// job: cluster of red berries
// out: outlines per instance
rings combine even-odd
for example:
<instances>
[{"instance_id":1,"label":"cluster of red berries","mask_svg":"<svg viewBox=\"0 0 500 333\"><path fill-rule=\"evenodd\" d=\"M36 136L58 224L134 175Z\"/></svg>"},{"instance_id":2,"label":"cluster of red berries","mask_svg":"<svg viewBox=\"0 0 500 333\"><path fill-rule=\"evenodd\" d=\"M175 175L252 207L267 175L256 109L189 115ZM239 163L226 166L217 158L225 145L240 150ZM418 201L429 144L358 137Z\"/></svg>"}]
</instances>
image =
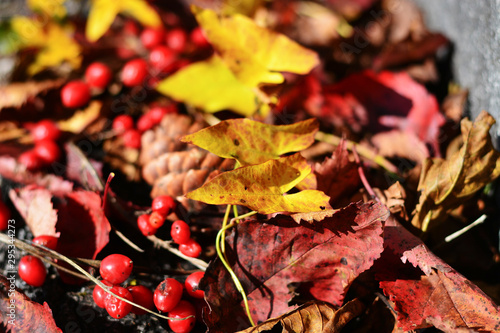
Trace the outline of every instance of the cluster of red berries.
<instances>
[{"instance_id":1,"label":"cluster of red berries","mask_svg":"<svg viewBox=\"0 0 500 333\"><path fill-rule=\"evenodd\" d=\"M137 220L138 227L144 236L149 236L154 235L157 231L164 223L168 215L172 212L175 207L175 202L171 196L163 195L155 198L152 203L152 213L140 215ZM191 237L191 233L189 225L185 221L177 220L172 223L170 232L173 242L179 245L180 252L189 257L196 258L201 254L202 249L199 243Z\"/></svg>"},{"instance_id":2,"label":"cluster of red berries","mask_svg":"<svg viewBox=\"0 0 500 333\"><path fill-rule=\"evenodd\" d=\"M171 113L177 113L177 108L175 104L172 104L168 106L163 106L157 105L150 107L148 111L137 120L137 124L134 123L134 119L129 115L119 115L113 120L112 129L117 133L123 137L124 145L131 148L139 149L141 146L141 134L159 124L164 115Z\"/></svg>"},{"instance_id":3,"label":"cluster of red berries","mask_svg":"<svg viewBox=\"0 0 500 333\"><path fill-rule=\"evenodd\" d=\"M152 311L155 307L162 312L166 312L168 317L177 318L184 318L194 316L183 320L169 320L168 322L171 329L175 332L190 332L194 326L196 318L196 308L188 300L182 300L183 291L185 286L186 292L192 297L199 299L204 299L204 292L198 289L199 282L203 276L205 272L195 272L188 276L185 282L184 286L178 281L172 278L167 278L158 285L154 293L146 287L141 285L137 285L125 287L120 286L131 274L133 266L133 262L126 256L119 254L112 254L101 260L100 271L103 284L109 287L109 291ZM142 315L147 312L138 308L116 297L102 289L100 286L95 286L93 292L93 298L95 303L100 307L105 308L109 315L117 319L122 318L131 312L138 315Z\"/></svg>"},{"instance_id":4,"label":"cluster of red berries","mask_svg":"<svg viewBox=\"0 0 500 333\"><path fill-rule=\"evenodd\" d=\"M31 149L19 155L18 160L21 164L25 165L28 170L35 171L47 166L59 160L61 155L61 151L56 141L60 137L61 132L57 126L53 121L46 119L34 124L30 124L26 125L36 145Z\"/></svg>"},{"instance_id":5,"label":"cluster of red berries","mask_svg":"<svg viewBox=\"0 0 500 333\"><path fill-rule=\"evenodd\" d=\"M6 204L3 202L1 198L0 199L0 231L6 230L8 229L10 216L11 216L10 211Z\"/></svg>"},{"instance_id":6,"label":"cluster of red berries","mask_svg":"<svg viewBox=\"0 0 500 333\"><path fill-rule=\"evenodd\" d=\"M40 258L30 255L26 255L21 258L19 262L18 269L19 277L29 285L36 287L42 286L45 281L47 273L47 269ZM58 238L54 236L46 235L42 235L34 238L33 243L44 246L52 250L56 250Z\"/></svg>"}]
</instances>

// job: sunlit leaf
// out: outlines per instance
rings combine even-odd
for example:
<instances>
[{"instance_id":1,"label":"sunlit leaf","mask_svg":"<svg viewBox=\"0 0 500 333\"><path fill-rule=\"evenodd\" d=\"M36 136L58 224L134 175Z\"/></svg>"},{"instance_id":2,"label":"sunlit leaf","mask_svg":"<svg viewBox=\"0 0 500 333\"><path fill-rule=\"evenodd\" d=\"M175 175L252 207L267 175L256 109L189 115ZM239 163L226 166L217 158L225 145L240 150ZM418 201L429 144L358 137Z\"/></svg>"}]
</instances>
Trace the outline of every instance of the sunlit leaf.
<instances>
[{"instance_id":1,"label":"sunlit leaf","mask_svg":"<svg viewBox=\"0 0 500 333\"><path fill-rule=\"evenodd\" d=\"M298 153L293 155L255 165L246 166L220 174L201 187L187 194L188 198L211 204L229 204L242 205L263 214L268 214L278 212L304 212L319 211L331 208L329 204L329 197L320 191L312 190L306 190L292 194L285 194L307 176L311 172L311 168L303 157Z\"/></svg>"},{"instance_id":2,"label":"sunlit leaf","mask_svg":"<svg viewBox=\"0 0 500 333\"><path fill-rule=\"evenodd\" d=\"M162 23L158 14L154 8L149 5L147 1L143 0L125 0L119 1L93 0L86 26L86 36L89 41L94 42L104 35L111 25L118 14L123 13L133 17L144 25L154 27L159 27Z\"/></svg>"},{"instance_id":3,"label":"sunlit leaf","mask_svg":"<svg viewBox=\"0 0 500 333\"><path fill-rule=\"evenodd\" d=\"M67 12L64 6L65 0L27 0L28 6L35 12L40 13L45 16L58 18L60 19L65 17Z\"/></svg>"},{"instance_id":4,"label":"sunlit leaf","mask_svg":"<svg viewBox=\"0 0 500 333\"><path fill-rule=\"evenodd\" d=\"M224 158L233 158L239 161L241 165L257 164L262 163L270 159L275 159L286 153L299 151L308 147L312 144L319 125L317 120L313 118L308 120L289 125L271 125L243 118L245 119L231 119L223 121L213 126L201 130L197 132L183 137L181 141L192 143L217 155Z\"/></svg>"},{"instance_id":5,"label":"sunlit leaf","mask_svg":"<svg viewBox=\"0 0 500 333\"><path fill-rule=\"evenodd\" d=\"M484 110L478 116L474 123L467 119L462 120L461 124L463 141L463 147L447 159L436 158L426 160L422 168L418 189L422 192L412 220L413 225L426 231L430 225L434 225L445 220L452 209L456 208L468 200L478 191L500 175L500 153L494 150L489 132L496 120Z\"/></svg>"},{"instance_id":6,"label":"sunlit leaf","mask_svg":"<svg viewBox=\"0 0 500 333\"><path fill-rule=\"evenodd\" d=\"M98 117L102 106L102 102L98 101L91 101L86 109L75 112L72 117L66 120L59 121L57 124L60 129L64 131L76 133L80 133L91 123Z\"/></svg>"},{"instance_id":7,"label":"sunlit leaf","mask_svg":"<svg viewBox=\"0 0 500 333\"><path fill-rule=\"evenodd\" d=\"M195 63L188 66L180 70L159 83L157 87L158 91L176 100L185 102L194 106L201 108L207 112L216 112L225 109L230 109L242 115L247 116L252 114L257 110L259 102L252 89L242 84L224 64L219 57L215 56L208 60Z\"/></svg>"},{"instance_id":8,"label":"sunlit leaf","mask_svg":"<svg viewBox=\"0 0 500 333\"><path fill-rule=\"evenodd\" d=\"M31 81L11 83L8 85L0 86L0 109L12 107L17 108L21 107L25 103L30 99L45 91L58 88L66 81L63 79L59 79L57 80Z\"/></svg>"},{"instance_id":9,"label":"sunlit leaf","mask_svg":"<svg viewBox=\"0 0 500 333\"><path fill-rule=\"evenodd\" d=\"M278 84L283 82L284 78L279 72L291 72L299 74L306 74L320 62L316 53L301 46L287 37L271 30L258 26L254 21L245 16L237 14L229 17L220 17L213 11L192 6L192 10L214 48L221 56L224 62L242 83L251 87L255 87L262 83Z\"/></svg>"}]
</instances>

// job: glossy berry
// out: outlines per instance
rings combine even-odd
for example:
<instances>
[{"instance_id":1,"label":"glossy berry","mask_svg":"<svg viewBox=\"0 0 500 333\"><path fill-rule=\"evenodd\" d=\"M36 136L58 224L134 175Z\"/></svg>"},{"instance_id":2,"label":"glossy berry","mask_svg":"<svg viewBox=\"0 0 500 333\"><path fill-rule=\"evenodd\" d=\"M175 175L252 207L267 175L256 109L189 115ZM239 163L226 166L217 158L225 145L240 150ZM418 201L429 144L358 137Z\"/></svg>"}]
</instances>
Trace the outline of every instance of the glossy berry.
<instances>
[{"instance_id":1,"label":"glossy berry","mask_svg":"<svg viewBox=\"0 0 500 333\"><path fill-rule=\"evenodd\" d=\"M126 130L123 134L123 138L124 144L125 146L130 148L139 149L141 146L141 133L139 130L133 129L128 129L130 130Z\"/></svg>"},{"instance_id":2,"label":"glossy berry","mask_svg":"<svg viewBox=\"0 0 500 333\"><path fill-rule=\"evenodd\" d=\"M131 311L133 306L130 304L117 298L111 294L108 293L105 297L104 302L106 310L111 317L118 319L125 317ZM132 295L127 289L120 286L115 286L111 288L111 292L112 292L130 301L134 301Z\"/></svg>"},{"instance_id":3,"label":"glossy berry","mask_svg":"<svg viewBox=\"0 0 500 333\"><path fill-rule=\"evenodd\" d=\"M46 119L48 120L42 120L33 126L30 131L33 138L35 142L46 140L50 140L55 141L60 137L61 132L57 126L53 121Z\"/></svg>"},{"instance_id":4,"label":"glossy berry","mask_svg":"<svg viewBox=\"0 0 500 333\"><path fill-rule=\"evenodd\" d=\"M155 124L159 124L163 118L166 114L175 113L177 113L177 109L175 105L171 104L173 105L165 106L155 106L151 107L147 114L149 115L149 116Z\"/></svg>"},{"instance_id":5,"label":"glossy berry","mask_svg":"<svg viewBox=\"0 0 500 333\"><path fill-rule=\"evenodd\" d=\"M56 250L58 239L57 237L49 235L42 235L38 236L33 239L33 243L44 246L52 250Z\"/></svg>"},{"instance_id":6,"label":"glossy berry","mask_svg":"<svg viewBox=\"0 0 500 333\"><path fill-rule=\"evenodd\" d=\"M201 279L202 279L204 275L204 271L200 271L192 273L186 278L185 282L185 286L187 293L191 296L195 298L202 299L204 298L204 291L199 289L198 288L199 283Z\"/></svg>"},{"instance_id":7,"label":"glossy berry","mask_svg":"<svg viewBox=\"0 0 500 333\"><path fill-rule=\"evenodd\" d=\"M126 256L119 254L112 254L102 259L100 266L100 274L103 279L108 281L113 284L119 284L123 282L128 278L132 271L133 263L131 259Z\"/></svg>"},{"instance_id":8,"label":"glossy berry","mask_svg":"<svg viewBox=\"0 0 500 333\"><path fill-rule=\"evenodd\" d=\"M163 43L165 36L165 32L161 27L160 29L156 28L146 28L141 32L140 37L141 42L145 48L150 49L151 49Z\"/></svg>"},{"instance_id":9,"label":"glossy berry","mask_svg":"<svg viewBox=\"0 0 500 333\"><path fill-rule=\"evenodd\" d=\"M133 298L133 302L138 304L152 311L154 308L153 292L148 288L144 286L140 285L132 286L127 287ZM140 315L146 314L147 312L134 306L130 312Z\"/></svg>"},{"instance_id":10,"label":"glossy berry","mask_svg":"<svg viewBox=\"0 0 500 333\"><path fill-rule=\"evenodd\" d=\"M36 171L40 169L44 164L43 160L36 154L34 150L28 150L20 155L18 158L18 162L26 167L27 170L32 171Z\"/></svg>"},{"instance_id":11,"label":"glossy berry","mask_svg":"<svg viewBox=\"0 0 500 333\"><path fill-rule=\"evenodd\" d=\"M202 251L202 249L199 243L192 239L189 239L188 241L179 245L179 249L181 253L189 257L195 258L199 257Z\"/></svg>"},{"instance_id":12,"label":"glossy berry","mask_svg":"<svg viewBox=\"0 0 500 333\"><path fill-rule=\"evenodd\" d=\"M143 214L138 217L137 221L138 227L143 235L145 236L149 236L153 235L157 232L158 228L156 228L149 223L149 221L150 215L147 214Z\"/></svg>"},{"instance_id":13,"label":"glossy berry","mask_svg":"<svg viewBox=\"0 0 500 333\"><path fill-rule=\"evenodd\" d=\"M36 155L40 158L45 165L51 164L55 162L59 159L61 155L61 151L58 145L54 141L50 140L44 140L37 142L33 150Z\"/></svg>"},{"instance_id":14,"label":"glossy berry","mask_svg":"<svg viewBox=\"0 0 500 333\"><path fill-rule=\"evenodd\" d=\"M84 81L75 80L66 84L61 90L61 100L64 106L70 108L76 108L81 107L88 103L91 96L89 86Z\"/></svg>"},{"instance_id":15,"label":"glossy berry","mask_svg":"<svg viewBox=\"0 0 500 333\"><path fill-rule=\"evenodd\" d=\"M196 321L196 307L189 302L185 300L181 300L175 308L168 312L168 317L177 318L188 318L184 320L173 320L169 319L168 323L171 330L176 333L189 333L194 328ZM188 319L189 316L193 316Z\"/></svg>"},{"instance_id":16,"label":"glossy berry","mask_svg":"<svg viewBox=\"0 0 500 333\"><path fill-rule=\"evenodd\" d=\"M166 195L162 195L153 199L152 206L152 210L158 212L162 215L166 217L167 216L172 212L175 207L175 202L172 197Z\"/></svg>"},{"instance_id":17,"label":"glossy berry","mask_svg":"<svg viewBox=\"0 0 500 333\"><path fill-rule=\"evenodd\" d=\"M47 271L42 261L38 258L30 255L26 255L19 260L18 273L20 278L28 284L32 286L39 287L44 284L47 273Z\"/></svg>"},{"instance_id":18,"label":"glossy berry","mask_svg":"<svg viewBox=\"0 0 500 333\"><path fill-rule=\"evenodd\" d=\"M187 36L185 31L180 28L176 28L169 31L166 36L166 45L171 49L177 52L182 52L185 48L187 40Z\"/></svg>"},{"instance_id":19,"label":"glossy berry","mask_svg":"<svg viewBox=\"0 0 500 333\"><path fill-rule=\"evenodd\" d=\"M124 85L130 87L141 85L148 74L148 70L146 61L142 59L138 58L139 59L134 59L127 62L124 66L121 73L121 79Z\"/></svg>"},{"instance_id":20,"label":"glossy berry","mask_svg":"<svg viewBox=\"0 0 500 333\"><path fill-rule=\"evenodd\" d=\"M163 312L167 312L175 308L179 302L182 296L183 290L183 285L175 279L171 278L167 278L159 284L156 289L154 293L154 303L157 309Z\"/></svg>"},{"instance_id":21,"label":"glossy berry","mask_svg":"<svg viewBox=\"0 0 500 333\"><path fill-rule=\"evenodd\" d=\"M149 113L143 114L145 115L140 116L137 122L137 128L140 132L144 132L154 127L156 125L155 124L154 120L150 117Z\"/></svg>"},{"instance_id":22,"label":"glossy berry","mask_svg":"<svg viewBox=\"0 0 500 333\"><path fill-rule=\"evenodd\" d=\"M0 199L0 230L4 230L8 229L9 221L11 214L9 209L5 203Z\"/></svg>"},{"instance_id":23,"label":"glossy berry","mask_svg":"<svg viewBox=\"0 0 500 333\"><path fill-rule=\"evenodd\" d=\"M112 125L112 129L118 133L122 133L126 131L126 130L133 129L134 127L134 121L132 117L128 115L119 115L113 120Z\"/></svg>"},{"instance_id":24,"label":"glossy berry","mask_svg":"<svg viewBox=\"0 0 500 333\"><path fill-rule=\"evenodd\" d=\"M93 290L93 299L96 305L102 308L105 308L105 299L108 294L108 293L103 290L99 285L96 285ZM112 286L112 284L105 280L100 281L107 286Z\"/></svg>"},{"instance_id":25,"label":"glossy berry","mask_svg":"<svg viewBox=\"0 0 500 333\"><path fill-rule=\"evenodd\" d=\"M149 224L156 228L157 229L161 227L164 224L165 218L164 216L157 212L152 212L149 219Z\"/></svg>"},{"instance_id":26,"label":"glossy berry","mask_svg":"<svg viewBox=\"0 0 500 333\"><path fill-rule=\"evenodd\" d=\"M177 244L183 244L187 242L191 239L191 234L189 225L185 222L181 220L176 220L178 221L174 221L171 227L171 236L173 241Z\"/></svg>"},{"instance_id":27,"label":"glossy berry","mask_svg":"<svg viewBox=\"0 0 500 333\"><path fill-rule=\"evenodd\" d=\"M94 88L104 89L110 82L112 78L112 72L110 68L106 65L100 62L94 62L88 66L85 72L85 77L86 81L90 87L96 87Z\"/></svg>"},{"instance_id":28,"label":"glossy berry","mask_svg":"<svg viewBox=\"0 0 500 333\"><path fill-rule=\"evenodd\" d=\"M152 50L149 55L149 62L151 65L151 67L161 72L167 72L171 69L176 59L176 54L168 47L163 45L159 45Z\"/></svg>"},{"instance_id":29,"label":"glossy berry","mask_svg":"<svg viewBox=\"0 0 500 333\"><path fill-rule=\"evenodd\" d=\"M190 39L193 44L199 48L206 48L210 45L203 31L200 27L196 27L191 31L190 35Z\"/></svg>"}]
</instances>

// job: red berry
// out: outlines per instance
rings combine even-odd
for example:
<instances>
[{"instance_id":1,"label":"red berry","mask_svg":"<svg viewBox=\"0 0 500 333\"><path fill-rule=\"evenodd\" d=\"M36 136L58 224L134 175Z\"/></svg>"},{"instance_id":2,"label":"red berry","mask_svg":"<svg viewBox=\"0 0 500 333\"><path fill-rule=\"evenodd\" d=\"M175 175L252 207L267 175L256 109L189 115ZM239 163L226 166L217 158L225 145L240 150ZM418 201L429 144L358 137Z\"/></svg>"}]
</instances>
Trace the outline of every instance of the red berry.
<instances>
[{"instance_id":1,"label":"red berry","mask_svg":"<svg viewBox=\"0 0 500 333\"><path fill-rule=\"evenodd\" d=\"M132 20L127 20L124 25L123 28L123 30L124 34L129 35L137 36L139 33L139 29L137 25L137 23Z\"/></svg>"},{"instance_id":2,"label":"red berry","mask_svg":"<svg viewBox=\"0 0 500 333\"><path fill-rule=\"evenodd\" d=\"M171 49L177 52L181 52L185 49L187 38L186 32L182 29L180 28L176 28L171 30L167 33L166 40L166 45Z\"/></svg>"},{"instance_id":3,"label":"red berry","mask_svg":"<svg viewBox=\"0 0 500 333\"><path fill-rule=\"evenodd\" d=\"M93 299L96 305L102 308L106 307L105 306L105 301L106 295L108 295L109 294L102 289L99 285L96 285L93 290ZM112 286L112 284L105 280L100 281L107 286Z\"/></svg>"},{"instance_id":4,"label":"red berry","mask_svg":"<svg viewBox=\"0 0 500 333\"><path fill-rule=\"evenodd\" d=\"M108 281L113 284L119 284L123 282L128 278L132 271L133 263L131 259L126 256L119 254L111 254L102 260L100 266L100 274L103 279Z\"/></svg>"},{"instance_id":5,"label":"red berry","mask_svg":"<svg viewBox=\"0 0 500 333\"><path fill-rule=\"evenodd\" d=\"M117 298L111 294L108 293L104 299L105 308L109 315L114 318L119 319L124 317L129 314L132 309L132 305ZM111 292L112 292L130 301L134 301L132 295L127 289L120 286L115 286L111 288Z\"/></svg>"},{"instance_id":6,"label":"red berry","mask_svg":"<svg viewBox=\"0 0 500 333\"><path fill-rule=\"evenodd\" d=\"M153 199L152 206L152 210L158 212L165 217L169 215L175 207L175 202L172 197L166 195L162 195Z\"/></svg>"},{"instance_id":7,"label":"red berry","mask_svg":"<svg viewBox=\"0 0 500 333\"><path fill-rule=\"evenodd\" d=\"M85 74L85 78L89 86L98 88L103 89L109 84L112 78L112 72L110 68L106 65L102 63L98 62L94 62L87 67Z\"/></svg>"},{"instance_id":8,"label":"red berry","mask_svg":"<svg viewBox=\"0 0 500 333\"><path fill-rule=\"evenodd\" d=\"M119 133L123 133L127 130L135 128L134 127L134 121L132 117L128 115L118 115L113 121L112 125L112 129Z\"/></svg>"},{"instance_id":9,"label":"red berry","mask_svg":"<svg viewBox=\"0 0 500 333\"><path fill-rule=\"evenodd\" d=\"M151 107L147 114L148 114L155 124L159 124L164 116L167 114L173 113L177 113L177 109L175 105L173 103L172 105L166 106L155 106Z\"/></svg>"},{"instance_id":10,"label":"red berry","mask_svg":"<svg viewBox=\"0 0 500 333\"><path fill-rule=\"evenodd\" d=\"M187 293L191 296L195 298L203 299L204 297L204 291L199 289L198 288L199 283L201 279L202 279L204 275L204 271L199 271L191 274L186 278L185 282L185 286Z\"/></svg>"},{"instance_id":11,"label":"red berry","mask_svg":"<svg viewBox=\"0 0 500 333\"><path fill-rule=\"evenodd\" d=\"M144 215L139 216L137 220L137 223L140 230L143 235L146 236L154 235L157 232L158 228L156 228L149 223L150 215L146 214L142 214Z\"/></svg>"},{"instance_id":12,"label":"red berry","mask_svg":"<svg viewBox=\"0 0 500 333\"><path fill-rule=\"evenodd\" d=\"M167 278L159 284L156 289L154 293L154 303L157 309L163 312L167 312L171 310L176 307L180 300L182 296L183 290L183 285L175 279L171 278Z\"/></svg>"},{"instance_id":13,"label":"red berry","mask_svg":"<svg viewBox=\"0 0 500 333\"><path fill-rule=\"evenodd\" d=\"M157 229L161 227L164 224L165 218L164 216L157 212L152 212L149 219L149 224L156 228Z\"/></svg>"},{"instance_id":14,"label":"red berry","mask_svg":"<svg viewBox=\"0 0 500 333\"><path fill-rule=\"evenodd\" d=\"M176 59L176 54L169 48L167 46L159 45L154 48L149 55L149 60L151 67L159 71L164 72L168 72L172 67Z\"/></svg>"},{"instance_id":15,"label":"red berry","mask_svg":"<svg viewBox=\"0 0 500 333\"><path fill-rule=\"evenodd\" d=\"M37 142L33 150L36 155L41 159L43 163L47 165L56 162L60 158L61 152L59 147L54 141L48 140L43 140L38 142Z\"/></svg>"},{"instance_id":16,"label":"red berry","mask_svg":"<svg viewBox=\"0 0 500 333\"><path fill-rule=\"evenodd\" d=\"M202 249L199 243L192 239L191 239L186 242L182 244L179 245L179 249L181 253L189 257L195 258L199 257L202 251Z\"/></svg>"},{"instance_id":17,"label":"red berry","mask_svg":"<svg viewBox=\"0 0 500 333\"><path fill-rule=\"evenodd\" d=\"M151 49L163 43L165 33L164 29L160 28L145 28L142 32L140 36L141 43L142 43L145 48L150 49Z\"/></svg>"},{"instance_id":18,"label":"red berry","mask_svg":"<svg viewBox=\"0 0 500 333\"><path fill-rule=\"evenodd\" d=\"M144 132L154 127L155 123L153 119L149 116L149 113L147 113L138 118L137 127L140 132Z\"/></svg>"},{"instance_id":19,"label":"red berry","mask_svg":"<svg viewBox=\"0 0 500 333\"><path fill-rule=\"evenodd\" d=\"M174 243L179 244L183 244L187 242L191 239L191 234L189 226L186 222L181 220L174 221L171 227L171 236Z\"/></svg>"},{"instance_id":20,"label":"red berry","mask_svg":"<svg viewBox=\"0 0 500 333\"><path fill-rule=\"evenodd\" d=\"M169 319L168 322L169 326L173 332L178 333L189 333L194 328L196 321L196 308L189 302L185 300L181 300L175 308L168 312L168 317L175 318L188 318L184 320L173 320Z\"/></svg>"},{"instance_id":21,"label":"red berry","mask_svg":"<svg viewBox=\"0 0 500 333\"><path fill-rule=\"evenodd\" d=\"M133 302L138 304L152 311L154 308L153 292L148 288L144 286L140 285L132 286L127 287L133 298ZM146 314L147 312L134 306L130 312L140 315Z\"/></svg>"},{"instance_id":22,"label":"red berry","mask_svg":"<svg viewBox=\"0 0 500 333\"><path fill-rule=\"evenodd\" d=\"M190 39L194 45L198 47L199 48L205 48L209 46L210 45L203 31L200 27L196 27L191 31L190 35Z\"/></svg>"},{"instance_id":23,"label":"red berry","mask_svg":"<svg viewBox=\"0 0 500 333\"><path fill-rule=\"evenodd\" d=\"M133 129L129 129L123 133L123 137L124 143L125 146L130 148L139 149L141 146L141 134L139 130Z\"/></svg>"},{"instance_id":24,"label":"red berry","mask_svg":"<svg viewBox=\"0 0 500 333\"><path fill-rule=\"evenodd\" d=\"M31 135L35 142L46 140L52 140L54 141L58 139L61 133L59 129L56 124L52 121L47 119L48 120L42 120L34 125L31 129Z\"/></svg>"},{"instance_id":25,"label":"red berry","mask_svg":"<svg viewBox=\"0 0 500 333\"><path fill-rule=\"evenodd\" d=\"M148 73L147 63L144 59L138 58L139 59L134 59L127 62L124 66L121 73L121 79L124 84L129 87L137 86L142 84Z\"/></svg>"},{"instance_id":26,"label":"red berry","mask_svg":"<svg viewBox=\"0 0 500 333\"><path fill-rule=\"evenodd\" d=\"M18 158L19 163L20 163L25 166L27 170L31 171L35 171L40 169L43 165L44 163L42 159L36 154L34 150L28 150L20 155Z\"/></svg>"},{"instance_id":27,"label":"red berry","mask_svg":"<svg viewBox=\"0 0 500 333\"><path fill-rule=\"evenodd\" d=\"M61 93L61 99L64 106L70 108L76 108L81 107L88 103L91 96L89 86L84 81L75 80L68 83L62 88Z\"/></svg>"},{"instance_id":28,"label":"red berry","mask_svg":"<svg viewBox=\"0 0 500 333\"><path fill-rule=\"evenodd\" d=\"M6 204L0 199L0 230L7 230L8 228L10 216L10 211Z\"/></svg>"},{"instance_id":29,"label":"red berry","mask_svg":"<svg viewBox=\"0 0 500 333\"><path fill-rule=\"evenodd\" d=\"M38 258L30 255L26 255L19 260L18 273L20 278L28 284L37 287L42 286L45 281L47 271L42 261Z\"/></svg>"},{"instance_id":30,"label":"red berry","mask_svg":"<svg viewBox=\"0 0 500 333\"><path fill-rule=\"evenodd\" d=\"M33 243L35 243L46 247L52 250L56 250L58 239L57 237L49 235L41 235L39 236L38 236L33 239Z\"/></svg>"}]
</instances>

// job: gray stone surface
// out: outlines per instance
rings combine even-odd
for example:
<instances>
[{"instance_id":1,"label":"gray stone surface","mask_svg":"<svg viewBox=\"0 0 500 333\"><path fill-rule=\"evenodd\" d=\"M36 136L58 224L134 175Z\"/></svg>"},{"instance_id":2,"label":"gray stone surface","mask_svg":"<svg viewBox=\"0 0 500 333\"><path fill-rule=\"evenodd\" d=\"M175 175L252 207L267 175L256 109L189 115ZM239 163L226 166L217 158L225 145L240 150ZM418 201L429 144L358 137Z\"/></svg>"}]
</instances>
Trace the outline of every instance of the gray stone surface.
<instances>
[{"instance_id":1,"label":"gray stone surface","mask_svg":"<svg viewBox=\"0 0 500 333\"><path fill-rule=\"evenodd\" d=\"M426 22L431 30L442 32L451 39L454 44L453 66L454 78L462 86L469 89L470 111L474 119L482 109L487 111L500 121L500 0L415 0L418 6L423 10ZM500 127L496 126L495 131L497 144L500 136Z\"/></svg>"}]
</instances>

